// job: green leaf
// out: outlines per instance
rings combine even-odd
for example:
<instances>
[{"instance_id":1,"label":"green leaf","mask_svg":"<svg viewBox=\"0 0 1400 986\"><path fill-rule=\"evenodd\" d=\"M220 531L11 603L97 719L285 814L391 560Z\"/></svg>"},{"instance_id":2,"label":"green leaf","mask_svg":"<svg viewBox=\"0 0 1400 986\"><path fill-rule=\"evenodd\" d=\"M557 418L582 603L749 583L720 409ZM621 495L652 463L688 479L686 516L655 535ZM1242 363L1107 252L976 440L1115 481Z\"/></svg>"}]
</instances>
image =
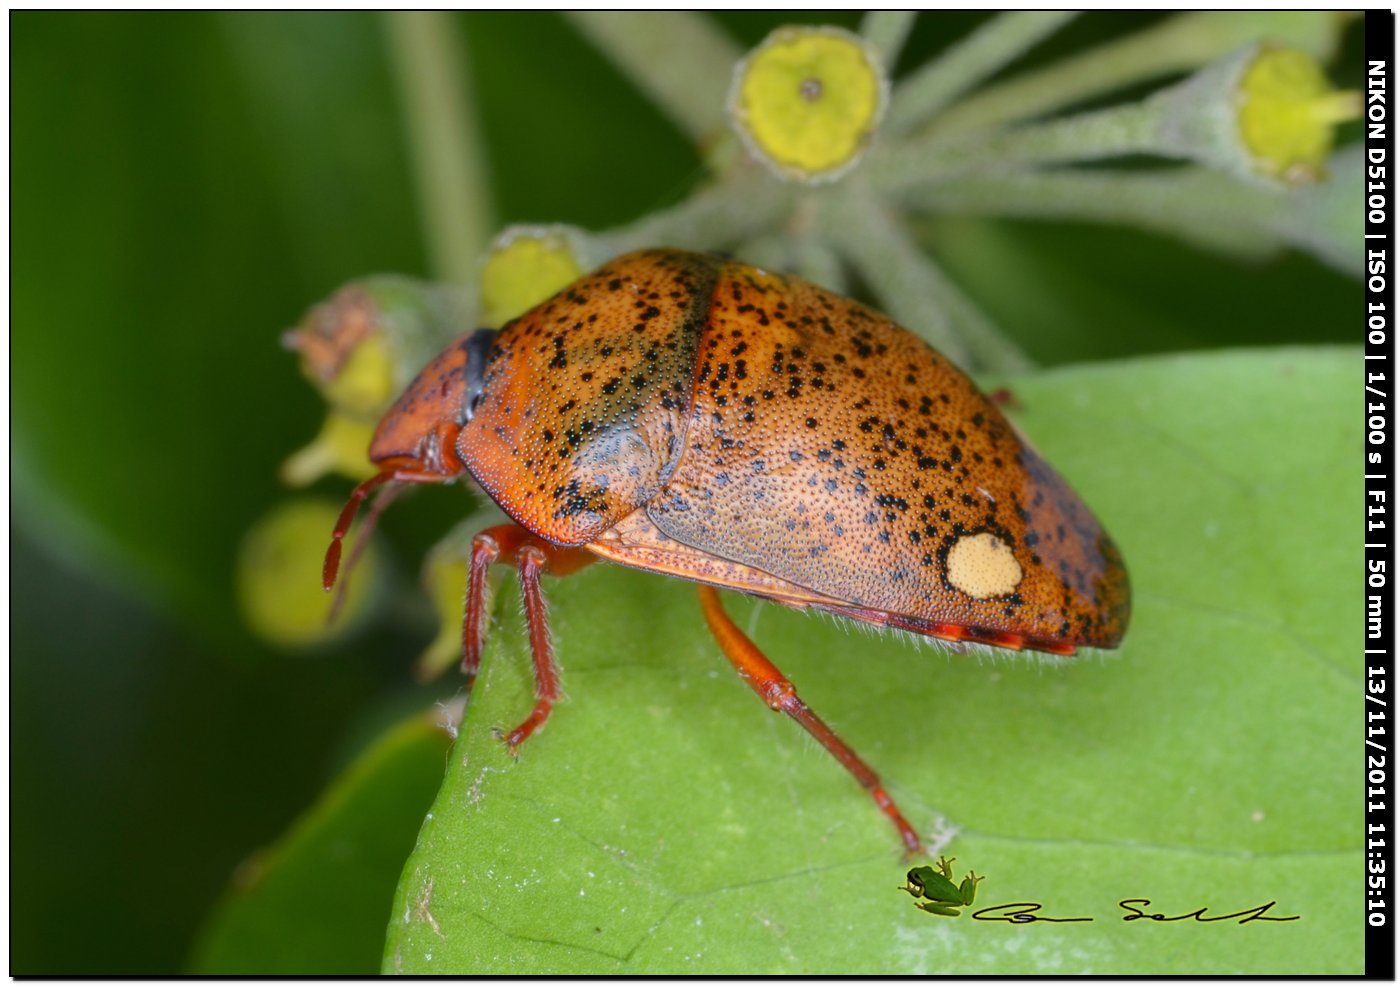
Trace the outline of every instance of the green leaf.
<instances>
[{"instance_id":1,"label":"green leaf","mask_svg":"<svg viewBox=\"0 0 1400 986\"><path fill-rule=\"evenodd\" d=\"M245 861L195 949L191 972L202 975L370 975L376 970L384 924L399 869L442 776L448 736L435 721L442 713L416 715L377 739L275 846Z\"/></svg>"},{"instance_id":2,"label":"green leaf","mask_svg":"<svg viewBox=\"0 0 1400 986\"><path fill-rule=\"evenodd\" d=\"M503 603L476 693L436 805L404 870L386 944L384 970L408 973L935 973L1360 973L1360 822L1355 806L1361 647L1354 584L1361 435L1352 400L1360 364L1355 350L1302 348L1143 360L1061 370L1011 381L1016 422L1081 492L1119 542L1135 580L1134 624L1117 656L1044 661L955 655L762 603L729 598L730 611L818 711L879 771L913 823L927 833L944 817L959 828L955 856L985 875L978 906L1035 900L1047 915L1094 917L1089 924L940 923L912 908L898 888L906 873L895 832L850 778L793 723L768 711L732 671L704 630L692 589L683 583L604 565L546 585L568 699L513 763L490 731L525 716L531 701L528 651L515 601ZM1301 915L1294 923L1123 922L1122 898L1146 898L1165 913L1227 913L1277 900L1273 916ZM938 729L939 710L961 710L958 730Z\"/></svg>"}]
</instances>

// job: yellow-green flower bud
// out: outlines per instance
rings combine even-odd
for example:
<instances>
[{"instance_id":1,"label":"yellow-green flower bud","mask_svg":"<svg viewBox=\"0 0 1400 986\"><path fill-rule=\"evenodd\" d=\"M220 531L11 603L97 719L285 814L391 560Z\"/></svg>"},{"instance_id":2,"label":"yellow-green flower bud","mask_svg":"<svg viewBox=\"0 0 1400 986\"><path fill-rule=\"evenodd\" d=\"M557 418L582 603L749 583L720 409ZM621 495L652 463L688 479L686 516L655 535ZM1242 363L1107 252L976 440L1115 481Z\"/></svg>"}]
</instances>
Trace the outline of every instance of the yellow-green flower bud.
<instances>
[{"instance_id":1,"label":"yellow-green flower bud","mask_svg":"<svg viewBox=\"0 0 1400 986\"><path fill-rule=\"evenodd\" d=\"M1191 158L1238 175L1268 182L1294 185L1319 180L1332 145L1335 124L1359 116L1362 107L1359 93L1333 90L1314 58L1299 49L1251 45L1209 66L1183 82L1151 98L1145 106L1155 115L1156 137L1162 152Z\"/></svg>"},{"instance_id":2,"label":"yellow-green flower bud","mask_svg":"<svg viewBox=\"0 0 1400 986\"><path fill-rule=\"evenodd\" d=\"M469 568L467 558L439 554L430 558L424 570L424 581L439 621L439 629L433 640L421 654L414 667L414 673L420 682L435 679L461 662L463 653L462 631L463 611Z\"/></svg>"},{"instance_id":3,"label":"yellow-green flower bud","mask_svg":"<svg viewBox=\"0 0 1400 986\"><path fill-rule=\"evenodd\" d=\"M834 181L857 163L884 115L890 85L878 53L859 37L838 28L784 27L778 29L737 65L729 96L730 120L751 152L782 178L811 183Z\"/></svg>"},{"instance_id":4,"label":"yellow-green flower bud","mask_svg":"<svg viewBox=\"0 0 1400 986\"><path fill-rule=\"evenodd\" d=\"M325 399L330 409L319 436L283 464L282 478L291 485L307 485L331 470L359 480L373 473L367 455L370 437L378 420L423 366L457 336L473 327L471 294L395 276L378 276L347 285L326 301L312 308L297 327L286 334L283 343L300 354L303 372Z\"/></svg>"},{"instance_id":5,"label":"yellow-green flower bud","mask_svg":"<svg viewBox=\"0 0 1400 986\"><path fill-rule=\"evenodd\" d=\"M522 314L579 278L585 272L580 259L582 234L563 226L518 226L509 228L493 242L482 269L481 279L482 323L485 327L497 328Z\"/></svg>"},{"instance_id":6,"label":"yellow-green flower bud","mask_svg":"<svg viewBox=\"0 0 1400 986\"><path fill-rule=\"evenodd\" d=\"M423 569L423 583L428 592L439 627L436 636L419 657L415 665L415 676L421 681L435 679L461 662L463 654L462 632L472 538L482 525L480 518L472 518L455 526L430 552Z\"/></svg>"},{"instance_id":7,"label":"yellow-green flower bud","mask_svg":"<svg viewBox=\"0 0 1400 986\"><path fill-rule=\"evenodd\" d=\"M395 377L392 351L381 332L364 336L346 355L334 376L325 382L323 394L330 405L357 416L372 417L390 403L396 394Z\"/></svg>"},{"instance_id":8,"label":"yellow-green flower bud","mask_svg":"<svg viewBox=\"0 0 1400 986\"><path fill-rule=\"evenodd\" d=\"M1363 110L1360 92L1333 90L1317 61L1298 49L1278 48L1261 51L1244 73L1240 88L1239 129L1243 140L1260 173L1293 184L1317 180L1332 149L1335 124L1358 118Z\"/></svg>"},{"instance_id":9,"label":"yellow-green flower bud","mask_svg":"<svg viewBox=\"0 0 1400 986\"><path fill-rule=\"evenodd\" d=\"M356 480L368 478L377 471L368 458L368 450L376 425L372 420L353 418L332 409L327 416L320 432L313 441L285 460L279 474L283 482L294 487L307 486L329 472L335 472Z\"/></svg>"},{"instance_id":10,"label":"yellow-green flower bud","mask_svg":"<svg viewBox=\"0 0 1400 986\"><path fill-rule=\"evenodd\" d=\"M236 593L242 615L253 632L267 641L287 647L305 647L320 644L342 635L366 616L376 576L377 561L373 545L367 546L351 579L342 582L345 596L335 623L327 623L336 596L322 589L321 565L328 539L340 512L340 504L323 499L301 498L281 503L254 523L244 536L236 565Z\"/></svg>"},{"instance_id":11,"label":"yellow-green flower bud","mask_svg":"<svg viewBox=\"0 0 1400 986\"><path fill-rule=\"evenodd\" d=\"M303 371L334 409L352 417L376 420L426 363L458 335L474 327L470 301L463 293L401 277L379 276L348 284L326 301L312 308L297 327L284 335L284 343L301 355Z\"/></svg>"}]
</instances>

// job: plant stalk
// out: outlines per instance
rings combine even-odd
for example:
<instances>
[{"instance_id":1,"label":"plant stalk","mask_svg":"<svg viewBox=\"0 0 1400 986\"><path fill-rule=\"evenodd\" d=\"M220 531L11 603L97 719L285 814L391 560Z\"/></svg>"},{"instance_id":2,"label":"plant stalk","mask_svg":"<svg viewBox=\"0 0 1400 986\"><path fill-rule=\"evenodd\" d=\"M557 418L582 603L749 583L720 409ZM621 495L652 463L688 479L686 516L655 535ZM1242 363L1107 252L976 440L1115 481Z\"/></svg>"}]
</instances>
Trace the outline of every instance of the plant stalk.
<instances>
[{"instance_id":1,"label":"plant stalk","mask_svg":"<svg viewBox=\"0 0 1400 986\"><path fill-rule=\"evenodd\" d=\"M464 48L451 15L442 12L400 11L384 14L392 66L398 85L407 125L409 149L416 175L420 215L434 274L439 279L459 284L474 278L478 259L495 225L485 162L468 79Z\"/></svg>"},{"instance_id":2,"label":"plant stalk","mask_svg":"<svg viewBox=\"0 0 1400 986\"><path fill-rule=\"evenodd\" d=\"M1017 58L1077 15L1075 11L1022 11L1001 14L941 55L931 60L895 88L886 127L890 134L906 134L934 116L947 105Z\"/></svg>"},{"instance_id":3,"label":"plant stalk","mask_svg":"<svg viewBox=\"0 0 1400 986\"><path fill-rule=\"evenodd\" d=\"M743 54L707 14L679 11L575 11L566 14L567 19L665 112L697 146L704 146L726 131L725 96L734 67Z\"/></svg>"}]
</instances>

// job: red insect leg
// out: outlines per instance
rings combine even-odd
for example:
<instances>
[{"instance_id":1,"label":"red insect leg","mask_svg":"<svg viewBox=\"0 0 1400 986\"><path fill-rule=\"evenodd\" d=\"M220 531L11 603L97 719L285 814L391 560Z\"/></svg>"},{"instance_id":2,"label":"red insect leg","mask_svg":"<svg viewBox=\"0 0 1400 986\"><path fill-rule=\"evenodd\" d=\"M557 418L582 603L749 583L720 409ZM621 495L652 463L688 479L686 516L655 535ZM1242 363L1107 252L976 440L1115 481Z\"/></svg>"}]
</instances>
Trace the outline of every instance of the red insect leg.
<instances>
[{"instance_id":1,"label":"red insect leg","mask_svg":"<svg viewBox=\"0 0 1400 986\"><path fill-rule=\"evenodd\" d=\"M540 587L540 574L569 575L595 560L595 556L582 549L557 547L514 524L504 524L481 531L473 540L463 627L463 671L467 678L468 696L478 671L485 634L486 576L491 564L516 564L528 627L536 684L536 704L527 718L503 738L510 752L515 755L521 743L545 723L559 694L558 673L551 646L546 608Z\"/></svg>"},{"instance_id":2,"label":"red insect leg","mask_svg":"<svg viewBox=\"0 0 1400 986\"><path fill-rule=\"evenodd\" d=\"M715 588L700 585L699 592L703 612L710 628L725 654L744 679L772 710L783 712L793 718L826 748L871 794L880 809L896 827L909 855L923 852L921 840L884 789L878 775L865 763L797 696L795 687L762 653L726 614Z\"/></svg>"},{"instance_id":3,"label":"red insect leg","mask_svg":"<svg viewBox=\"0 0 1400 986\"><path fill-rule=\"evenodd\" d=\"M408 483L440 483L449 478L440 473L422 473L400 470L386 470L366 479L353 490L338 519L323 564L323 588L328 592L334 587L339 572L342 552L342 543L361 504L376 488L386 483L391 484L389 490L381 498L384 502L373 510L361 534L361 541L367 540L379 516L392 500L395 487ZM352 559L358 556L358 548L352 554Z\"/></svg>"}]
</instances>

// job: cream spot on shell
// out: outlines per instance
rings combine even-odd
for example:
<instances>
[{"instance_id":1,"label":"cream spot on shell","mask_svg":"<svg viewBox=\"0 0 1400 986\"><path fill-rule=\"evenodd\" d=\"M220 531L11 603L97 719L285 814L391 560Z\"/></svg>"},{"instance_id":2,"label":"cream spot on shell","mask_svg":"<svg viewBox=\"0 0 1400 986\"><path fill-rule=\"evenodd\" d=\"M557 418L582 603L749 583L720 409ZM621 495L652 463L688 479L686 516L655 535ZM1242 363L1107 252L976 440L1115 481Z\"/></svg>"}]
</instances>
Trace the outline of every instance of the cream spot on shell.
<instances>
[{"instance_id":1,"label":"cream spot on shell","mask_svg":"<svg viewBox=\"0 0 1400 986\"><path fill-rule=\"evenodd\" d=\"M963 537L951 547L947 556L947 581L956 588L975 599L984 599L1012 593L1022 580L1023 572L1010 546L991 533L985 532Z\"/></svg>"}]
</instances>

